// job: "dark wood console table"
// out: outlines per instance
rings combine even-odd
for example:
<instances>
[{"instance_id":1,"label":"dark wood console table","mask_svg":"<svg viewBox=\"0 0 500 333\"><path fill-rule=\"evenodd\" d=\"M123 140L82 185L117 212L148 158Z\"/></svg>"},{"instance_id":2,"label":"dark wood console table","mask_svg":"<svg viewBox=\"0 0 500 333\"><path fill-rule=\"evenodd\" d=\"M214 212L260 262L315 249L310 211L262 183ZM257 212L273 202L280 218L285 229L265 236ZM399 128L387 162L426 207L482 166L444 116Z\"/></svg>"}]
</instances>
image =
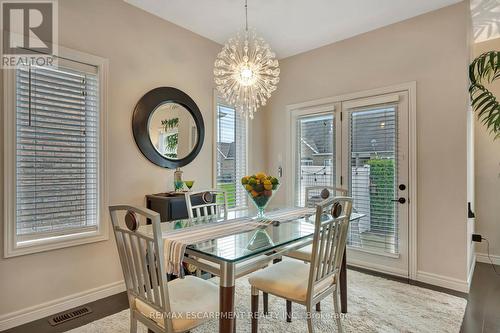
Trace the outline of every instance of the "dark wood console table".
<instances>
[{"instance_id":1,"label":"dark wood console table","mask_svg":"<svg viewBox=\"0 0 500 333\"><path fill-rule=\"evenodd\" d=\"M161 193L146 195L146 204L147 208L159 213L162 222L184 219L188 218L188 214L185 199L185 194L182 192L177 193L173 192L167 192L165 193ZM198 205L203 203L202 198L202 194L194 194L191 198L192 205Z\"/></svg>"}]
</instances>

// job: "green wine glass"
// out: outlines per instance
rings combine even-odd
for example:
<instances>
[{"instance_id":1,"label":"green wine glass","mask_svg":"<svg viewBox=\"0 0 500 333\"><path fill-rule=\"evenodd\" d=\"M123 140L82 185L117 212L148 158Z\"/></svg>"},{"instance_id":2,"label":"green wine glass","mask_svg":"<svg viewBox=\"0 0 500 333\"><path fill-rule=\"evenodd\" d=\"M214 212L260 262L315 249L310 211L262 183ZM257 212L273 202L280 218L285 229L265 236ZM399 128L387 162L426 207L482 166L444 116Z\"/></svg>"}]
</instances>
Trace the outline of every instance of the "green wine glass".
<instances>
[{"instance_id":1,"label":"green wine glass","mask_svg":"<svg viewBox=\"0 0 500 333\"><path fill-rule=\"evenodd\" d=\"M194 184L194 180L188 180L184 181L185 184L190 191L191 189Z\"/></svg>"}]
</instances>

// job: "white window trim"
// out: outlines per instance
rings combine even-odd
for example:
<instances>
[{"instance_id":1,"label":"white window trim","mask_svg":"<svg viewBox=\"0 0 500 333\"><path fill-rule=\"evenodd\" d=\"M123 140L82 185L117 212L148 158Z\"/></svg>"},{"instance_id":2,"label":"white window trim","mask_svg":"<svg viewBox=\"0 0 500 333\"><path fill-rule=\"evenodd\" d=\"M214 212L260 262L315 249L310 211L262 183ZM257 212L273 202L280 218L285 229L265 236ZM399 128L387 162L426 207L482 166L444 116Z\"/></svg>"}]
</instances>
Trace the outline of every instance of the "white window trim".
<instances>
[{"instance_id":1,"label":"white window trim","mask_svg":"<svg viewBox=\"0 0 500 333\"><path fill-rule=\"evenodd\" d=\"M212 150L212 186L215 190L217 187L217 129L218 131L217 124L218 100L221 99L216 89L213 89L213 112L212 119L213 123L212 142L213 149ZM249 175L248 174L250 157L249 144L251 137L251 122L247 119L245 122L245 132L246 137L245 148L246 149L245 174ZM243 210L248 208L248 199L246 205L228 209L228 211L232 211ZM235 185L238 186L238 183Z\"/></svg>"},{"instance_id":2,"label":"white window trim","mask_svg":"<svg viewBox=\"0 0 500 333\"><path fill-rule=\"evenodd\" d=\"M4 257L6 258L57 249L100 241L109 240L109 214L107 214L108 198L108 178L107 119L107 96L108 60L100 57L58 46L58 56L80 62L98 66L100 103L99 156L99 170L98 174L99 194L97 230L66 235L55 235L43 239L39 239L19 245L16 240L16 134L16 126L15 69L7 69L3 70L4 122Z\"/></svg>"}]
</instances>

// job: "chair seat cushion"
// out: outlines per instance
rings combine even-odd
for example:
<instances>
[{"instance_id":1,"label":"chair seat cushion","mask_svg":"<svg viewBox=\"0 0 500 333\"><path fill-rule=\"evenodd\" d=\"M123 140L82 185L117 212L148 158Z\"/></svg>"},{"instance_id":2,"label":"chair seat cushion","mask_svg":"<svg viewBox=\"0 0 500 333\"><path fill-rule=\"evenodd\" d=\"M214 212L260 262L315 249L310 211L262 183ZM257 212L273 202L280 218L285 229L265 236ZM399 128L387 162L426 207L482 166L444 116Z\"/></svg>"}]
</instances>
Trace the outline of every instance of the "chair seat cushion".
<instances>
[{"instance_id":1,"label":"chair seat cushion","mask_svg":"<svg viewBox=\"0 0 500 333\"><path fill-rule=\"evenodd\" d=\"M309 262L311 261L312 251L312 244L286 253L286 256L300 260L304 261Z\"/></svg>"},{"instance_id":2,"label":"chair seat cushion","mask_svg":"<svg viewBox=\"0 0 500 333\"><path fill-rule=\"evenodd\" d=\"M285 260L281 262L259 271L253 273L249 276L248 280L251 285L262 291L291 300L302 302L306 301L309 277L310 265L297 260ZM315 286L314 296L323 291L335 283L335 279L332 275L331 277L322 281Z\"/></svg>"},{"instance_id":3,"label":"chair seat cushion","mask_svg":"<svg viewBox=\"0 0 500 333\"><path fill-rule=\"evenodd\" d=\"M172 315L172 323L174 332L181 332L189 330L198 326L211 318L215 318L215 314L219 311L219 291L218 286L205 280L192 276L187 276L183 279L176 279L168 282L168 287L170 303ZM137 310L147 317L155 321L159 326L164 327L164 323L163 316L148 304L139 299L135 299L135 305Z\"/></svg>"}]
</instances>

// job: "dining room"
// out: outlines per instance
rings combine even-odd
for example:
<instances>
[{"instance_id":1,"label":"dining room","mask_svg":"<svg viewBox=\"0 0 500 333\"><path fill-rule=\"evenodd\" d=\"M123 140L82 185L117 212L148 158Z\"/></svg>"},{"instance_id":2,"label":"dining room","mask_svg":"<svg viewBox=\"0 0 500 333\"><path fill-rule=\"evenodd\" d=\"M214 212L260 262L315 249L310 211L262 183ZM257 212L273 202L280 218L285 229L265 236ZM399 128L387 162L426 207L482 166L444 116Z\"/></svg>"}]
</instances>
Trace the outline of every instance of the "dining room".
<instances>
[{"instance_id":1,"label":"dining room","mask_svg":"<svg viewBox=\"0 0 500 333\"><path fill-rule=\"evenodd\" d=\"M0 259L0 332L136 333L275 332L497 332L500 328L500 236L498 220L500 104L500 3L496 0L357 1L171 0L49 0L29 1L1 1L2 51L1 173L2 255Z\"/></svg>"}]
</instances>

